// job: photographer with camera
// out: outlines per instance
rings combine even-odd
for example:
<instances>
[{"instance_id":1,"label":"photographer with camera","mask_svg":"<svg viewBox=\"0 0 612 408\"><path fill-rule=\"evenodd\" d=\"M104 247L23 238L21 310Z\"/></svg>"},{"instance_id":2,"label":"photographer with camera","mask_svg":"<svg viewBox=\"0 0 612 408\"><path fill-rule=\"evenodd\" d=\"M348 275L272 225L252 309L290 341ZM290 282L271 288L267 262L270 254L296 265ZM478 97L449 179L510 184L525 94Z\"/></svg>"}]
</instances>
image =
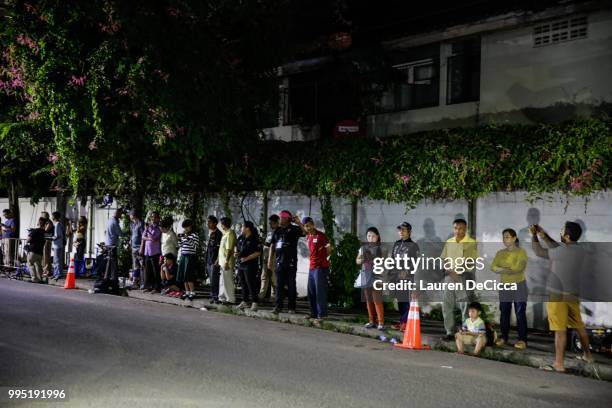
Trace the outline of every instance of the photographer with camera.
<instances>
[{"instance_id":1,"label":"photographer with camera","mask_svg":"<svg viewBox=\"0 0 612 408\"><path fill-rule=\"evenodd\" d=\"M39 218L37 228L28 229L28 236L25 248L27 252L27 261L32 283L43 283L42 276L42 265L43 251L45 244L45 228L47 221L44 217Z\"/></svg>"}]
</instances>

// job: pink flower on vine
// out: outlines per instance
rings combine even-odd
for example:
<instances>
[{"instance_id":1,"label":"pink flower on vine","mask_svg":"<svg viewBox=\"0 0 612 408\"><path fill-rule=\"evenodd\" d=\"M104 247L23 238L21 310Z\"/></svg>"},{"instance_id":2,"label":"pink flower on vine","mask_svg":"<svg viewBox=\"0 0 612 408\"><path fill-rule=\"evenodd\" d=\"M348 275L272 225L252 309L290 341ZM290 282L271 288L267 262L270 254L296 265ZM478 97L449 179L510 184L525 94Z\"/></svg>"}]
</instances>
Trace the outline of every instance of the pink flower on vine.
<instances>
[{"instance_id":1,"label":"pink flower on vine","mask_svg":"<svg viewBox=\"0 0 612 408\"><path fill-rule=\"evenodd\" d=\"M452 159L451 162L453 166L457 168L462 164L462 160L460 159Z\"/></svg>"},{"instance_id":2,"label":"pink flower on vine","mask_svg":"<svg viewBox=\"0 0 612 408\"><path fill-rule=\"evenodd\" d=\"M570 181L570 188L574 191L580 191L582 190L584 186L584 182L578 177L572 177Z\"/></svg>"},{"instance_id":3,"label":"pink flower on vine","mask_svg":"<svg viewBox=\"0 0 612 408\"><path fill-rule=\"evenodd\" d=\"M28 12L32 14L37 14L38 12L38 8L35 6L29 3L24 3L24 7L26 10Z\"/></svg>"},{"instance_id":4,"label":"pink flower on vine","mask_svg":"<svg viewBox=\"0 0 612 408\"><path fill-rule=\"evenodd\" d=\"M163 128L164 134L165 136L170 139L174 139L176 136L175 132L169 127L168 126L164 126L164 130Z\"/></svg>"},{"instance_id":5,"label":"pink flower on vine","mask_svg":"<svg viewBox=\"0 0 612 408\"><path fill-rule=\"evenodd\" d=\"M18 78L14 78L11 83L11 87L15 89L18 88L23 88L25 84L21 77L16 77Z\"/></svg>"},{"instance_id":6,"label":"pink flower on vine","mask_svg":"<svg viewBox=\"0 0 612 408\"><path fill-rule=\"evenodd\" d=\"M52 153L50 154L49 154L48 158L47 158L50 163L55 163L57 162L59 158L56 153Z\"/></svg>"},{"instance_id":7,"label":"pink flower on vine","mask_svg":"<svg viewBox=\"0 0 612 408\"><path fill-rule=\"evenodd\" d=\"M304 169L308 171L310 171L314 169L313 167L306 163L304 163L303 166Z\"/></svg>"},{"instance_id":8,"label":"pink flower on vine","mask_svg":"<svg viewBox=\"0 0 612 408\"><path fill-rule=\"evenodd\" d=\"M411 176L407 175L403 175L399 177L400 181L405 185L406 185L410 182L411 178Z\"/></svg>"},{"instance_id":9,"label":"pink flower on vine","mask_svg":"<svg viewBox=\"0 0 612 408\"><path fill-rule=\"evenodd\" d=\"M29 48L36 54L38 54L39 50L39 46L29 37L27 35L19 34L16 39L18 43L25 46Z\"/></svg>"},{"instance_id":10,"label":"pink flower on vine","mask_svg":"<svg viewBox=\"0 0 612 408\"><path fill-rule=\"evenodd\" d=\"M499 161L503 162L511 156L511 153L509 149L505 148L504 148L501 153L499 159Z\"/></svg>"},{"instance_id":11,"label":"pink flower on vine","mask_svg":"<svg viewBox=\"0 0 612 408\"><path fill-rule=\"evenodd\" d=\"M166 10L168 11L168 15L175 18L180 16L181 15L181 11L178 8L174 7L170 7Z\"/></svg>"},{"instance_id":12,"label":"pink flower on vine","mask_svg":"<svg viewBox=\"0 0 612 408\"><path fill-rule=\"evenodd\" d=\"M88 146L89 150L93 150L97 149L97 147L96 140L92 140L89 144Z\"/></svg>"},{"instance_id":13,"label":"pink flower on vine","mask_svg":"<svg viewBox=\"0 0 612 408\"><path fill-rule=\"evenodd\" d=\"M56 168L52 168L50 171L50 173L52 176L56 176L58 174L58 170Z\"/></svg>"},{"instance_id":14,"label":"pink flower on vine","mask_svg":"<svg viewBox=\"0 0 612 408\"><path fill-rule=\"evenodd\" d=\"M77 87L80 87L84 85L87 77L85 75L83 76L77 77L74 75L72 75L70 81L69 80L70 85Z\"/></svg>"},{"instance_id":15,"label":"pink flower on vine","mask_svg":"<svg viewBox=\"0 0 612 408\"><path fill-rule=\"evenodd\" d=\"M109 34L113 34L119 31L120 27L118 23L110 21L108 24L97 23L101 32Z\"/></svg>"},{"instance_id":16,"label":"pink flower on vine","mask_svg":"<svg viewBox=\"0 0 612 408\"><path fill-rule=\"evenodd\" d=\"M169 74L162 71L163 70L157 69L153 71L153 75L154 74L160 78L160 79L166 83L167 83L169 78Z\"/></svg>"}]
</instances>

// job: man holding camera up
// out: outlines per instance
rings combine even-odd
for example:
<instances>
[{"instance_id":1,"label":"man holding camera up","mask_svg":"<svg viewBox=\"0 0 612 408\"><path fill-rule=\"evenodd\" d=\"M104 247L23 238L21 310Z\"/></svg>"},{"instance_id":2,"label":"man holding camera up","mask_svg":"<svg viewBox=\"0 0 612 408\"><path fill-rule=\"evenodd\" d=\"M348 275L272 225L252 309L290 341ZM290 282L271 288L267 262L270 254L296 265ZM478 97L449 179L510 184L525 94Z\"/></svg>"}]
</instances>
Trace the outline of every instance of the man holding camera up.
<instances>
[{"instance_id":1,"label":"man holding camera up","mask_svg":"<svg viewBox=\"0 0 612 408\"><path fill-rule=\"evenodd\" d=\"M582 229L578 223L567 221L563 227L560 234L561 244L555 241L537 224L529 226L529 230L532 235L532 248L537 256L551 260L550 270L551 274L548 284L549 299L546 305L550 330L555 332L555 360L554 365L542 367L548 371L564 372L564 357L567 340L567 328L574 328L579 335L583 351L582 361L592 362L593 358L589 349L589 338L581 317L579 292L580 286L580 277L583 267L585 252L582 246L577 242L582 234ZM540 240L544 241L547 247L543 247Z\"/></svg>"}]
</instances>

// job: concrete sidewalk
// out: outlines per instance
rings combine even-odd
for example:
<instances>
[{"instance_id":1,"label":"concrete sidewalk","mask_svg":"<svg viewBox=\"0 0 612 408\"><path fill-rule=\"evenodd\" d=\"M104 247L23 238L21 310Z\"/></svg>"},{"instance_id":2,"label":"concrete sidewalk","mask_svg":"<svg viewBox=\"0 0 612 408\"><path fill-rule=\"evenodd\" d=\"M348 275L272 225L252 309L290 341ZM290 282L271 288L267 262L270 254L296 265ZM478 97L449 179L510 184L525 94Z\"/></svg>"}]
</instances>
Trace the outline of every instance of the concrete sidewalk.
<instances>
[{"instance_id":1,"label":"concrete sidewalk","mask_svg":"<svg viewBox=\"0 0 612 408\"><path fill-rule=\"evenodd\" d=\"M374 338L380 340L383 335L387 342L393 339L401 341L403 336L401 332L388 328L383 332L373 329L364 328L364 315L354 312L347 312L339 310L331 310L328 318L319 325L315 325L312 321L306 318L308 311L308 303L304 301L298 301L297 314L281 313L277 315L271 313L272 304L260 303L260 310L256 312L244 311L234 307L219 305L211 305L207 298L209 294L200 291L197 298L192 301L173 298L156 294L144 293L139 290L125 290L124 295L137 299L194 308L204 311L219 312L277 321L339 332L348 334ZM529 332L529 347L525 350L517 350L510 346L496 347L487 347L482 354L483 358L538 368L552 364L554 360L554 340L551 334L540 332ZM568 373L590 377L608 381L612 381L612 358L601 354L593 354L596 360L595 364L584 363L576 358L576 354L567 352L565 362L565 366ZM456 348L453 341L446 341L441 338L445 333L442 322L421 317L422 340L434 350L455 352ZM93 289L94 280L85 278L77 278L77 289L89 291ZM49 281L50 285L64 287L64 279L57 281ZM390 314L388 322L398 318L398 314ZM511 338L510 344L516 340Z\"/></svg>"}]
</instances>

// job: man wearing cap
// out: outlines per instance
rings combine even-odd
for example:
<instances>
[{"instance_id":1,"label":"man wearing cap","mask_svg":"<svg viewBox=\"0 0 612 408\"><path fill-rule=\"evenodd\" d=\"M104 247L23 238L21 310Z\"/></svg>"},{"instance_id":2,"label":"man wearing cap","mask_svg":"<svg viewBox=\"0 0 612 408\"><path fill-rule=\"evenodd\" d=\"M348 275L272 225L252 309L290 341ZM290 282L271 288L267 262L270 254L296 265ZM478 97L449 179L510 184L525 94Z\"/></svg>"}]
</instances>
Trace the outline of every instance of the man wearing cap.
<instances>
[{"instance_id":1,"label":"man wearing cap","mask_svg":"<svg viewBox=\"0 0 612 408\"><path fill-rule=\"evenodd\" d=\"M331 245L325 234L315 228L314 220L310 217L305 217L300 221L298 217L295 217L295 222L307 235L307 239L310 256L310 260L308 282L308 297L310 305L310 313L309 318L315 319L318 322L327 316L327 301L329 265L328 257L331 252Z\"/></svg>"},{"instance_id":2,"label":"man wearing cap","mask_svg":"<svg viewBox=\"0 0 612 408\"><path fill-rule=\"evenodd\" d=\"M402 258L406 256L409 258L418 258L420 251L419 246L411 238L411 234L412 228L411 224L406 221L397 226L398 235L400 239L395 242L392 251L391 256L394 260L397 257ZM400 320L399 329L404 331L407 320L410 303L410 293L406 290L398 290L395 294L398 303L398 307L400 315ZM409 270L395 270L391 272L390 281L399 282L403 280L413 281L416 271L408 269Z\"/></svg>"},{"instance_id":3,"label":"man wearing cap","mask_svg":"<svg viewBox=\"0 0 612 408\"><path fill-rule=\"evenodd\" d=\"M280 221L279 227L274 231L271 242L268 261L268 268L271 270L275 261L276 291L275 307L272 312L277 315L282 309L285 285L287 286L288 292L288 305L289 313L295 314L297 293L296 286L297 258L297 246L299 238L304 236L302 229L298 226L291 223L292 217L291 212L284 210L279 213Z\"/></svg>"}]
</instances>

